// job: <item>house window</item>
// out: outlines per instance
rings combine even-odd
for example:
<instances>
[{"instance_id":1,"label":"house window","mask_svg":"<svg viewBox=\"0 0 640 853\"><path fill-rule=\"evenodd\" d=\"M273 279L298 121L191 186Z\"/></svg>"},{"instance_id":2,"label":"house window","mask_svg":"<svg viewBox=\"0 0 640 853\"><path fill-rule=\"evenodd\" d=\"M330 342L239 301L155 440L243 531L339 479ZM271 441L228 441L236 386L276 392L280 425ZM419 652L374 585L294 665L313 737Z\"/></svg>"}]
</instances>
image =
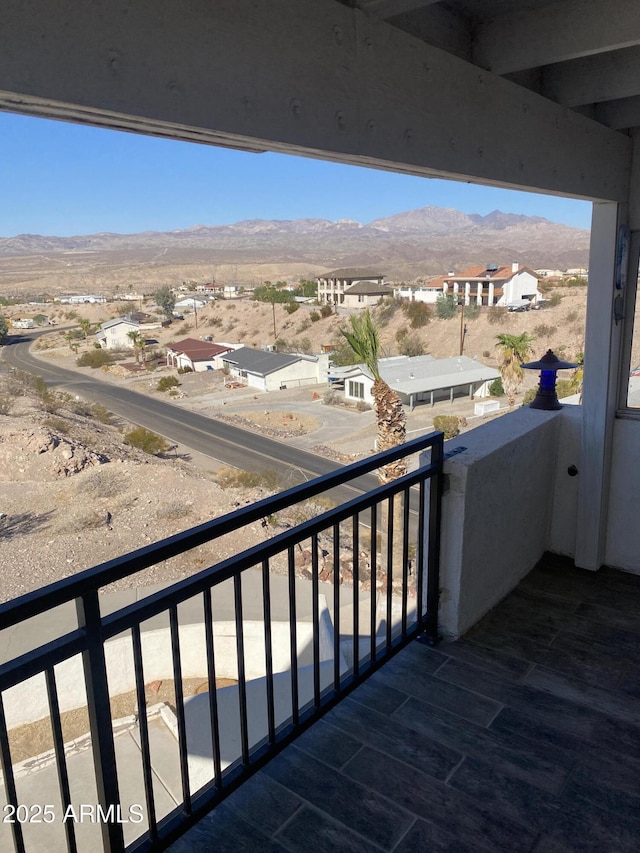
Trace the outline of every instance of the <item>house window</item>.
<instances>
[{"instance_id":1,"label":"house window","mask_svg":"<svg viewBox=\"0 0 640 853\"><path fill-rule=\"evenodd\" d=\"M348 396L353 398L364 399L364 383L352 381L350 380L348 383Z\"/></svg>"}]
</instances>

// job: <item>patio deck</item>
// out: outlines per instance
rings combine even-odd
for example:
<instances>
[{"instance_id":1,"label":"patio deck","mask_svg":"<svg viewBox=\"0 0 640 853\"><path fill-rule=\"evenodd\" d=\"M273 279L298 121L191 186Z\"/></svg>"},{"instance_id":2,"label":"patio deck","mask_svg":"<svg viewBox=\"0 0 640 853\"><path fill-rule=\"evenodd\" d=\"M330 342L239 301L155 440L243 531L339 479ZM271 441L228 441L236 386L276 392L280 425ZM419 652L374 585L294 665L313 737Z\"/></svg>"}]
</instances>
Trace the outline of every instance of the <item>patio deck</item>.
<instances>
[{"instance_id":1,"label":"patio deck","mask_svg":"<svg viewBox=\"0 0 640 853\"><path fill-rule=\"evenodd\" d=\"M593 574L576 569L568 561L548 554L517 589L460 641L430 648L415 641L171 847L172 853L260 851L372 851L462 853L469 851L635 853L640 849L640 690L637 659L640 648L640 577L608 569Z\"/></svg>"}]
</instances>

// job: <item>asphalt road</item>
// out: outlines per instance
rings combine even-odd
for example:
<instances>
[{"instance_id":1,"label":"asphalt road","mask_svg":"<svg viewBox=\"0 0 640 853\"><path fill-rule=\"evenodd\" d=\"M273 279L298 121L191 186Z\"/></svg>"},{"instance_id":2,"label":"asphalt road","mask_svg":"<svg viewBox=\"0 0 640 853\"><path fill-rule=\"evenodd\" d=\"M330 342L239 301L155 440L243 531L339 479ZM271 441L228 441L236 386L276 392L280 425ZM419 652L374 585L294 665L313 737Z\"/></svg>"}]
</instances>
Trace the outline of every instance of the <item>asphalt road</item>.
<instances>
[{"instance_id":1,"label":"asphalt road","mask_svg":"<svg viewBox=\"0 0 640 853\"><path fill-rule=\"evenodd\" d=\"M10 366L39 375L49 384L93 402L99 403L122 418L160 434L170 441L204 454L223 464L254 472L270 469L278 472L285 488L335 470L341 466L332 461L267 437L178 407L149 395L144 395L123 387L95 379L36 358L30 354L29 347L38 335L25 335L18 338L10 338L3 350L2 359ZM349 489L353 498L354 493L375 488L378 479L372 475L360 479L355 489Z\"/></svg>"}]
</instances>

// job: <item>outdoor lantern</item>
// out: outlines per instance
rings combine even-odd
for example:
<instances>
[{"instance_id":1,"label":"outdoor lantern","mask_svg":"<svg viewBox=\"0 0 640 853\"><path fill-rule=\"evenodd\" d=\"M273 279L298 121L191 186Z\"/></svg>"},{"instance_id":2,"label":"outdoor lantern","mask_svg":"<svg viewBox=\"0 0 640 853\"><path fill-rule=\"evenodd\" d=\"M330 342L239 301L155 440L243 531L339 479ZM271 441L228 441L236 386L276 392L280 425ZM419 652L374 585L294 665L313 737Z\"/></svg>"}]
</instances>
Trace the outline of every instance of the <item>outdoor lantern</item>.
<instances>
[{"instance_id":1,"label":"outdoor lantern","mask_svg":"<svg viewBox=\"0 0 640 853\"><path fill-rule=\"evenodd\" d=\"M536 396L530 404L530 408L545 410L556 410L562 408L556 394L556 374L558 370L577 368L578 364L560 361L550 348L545 355L538 361L522 365L523 368L540 370L540 382Z\"/></svg>"}]
</instances>

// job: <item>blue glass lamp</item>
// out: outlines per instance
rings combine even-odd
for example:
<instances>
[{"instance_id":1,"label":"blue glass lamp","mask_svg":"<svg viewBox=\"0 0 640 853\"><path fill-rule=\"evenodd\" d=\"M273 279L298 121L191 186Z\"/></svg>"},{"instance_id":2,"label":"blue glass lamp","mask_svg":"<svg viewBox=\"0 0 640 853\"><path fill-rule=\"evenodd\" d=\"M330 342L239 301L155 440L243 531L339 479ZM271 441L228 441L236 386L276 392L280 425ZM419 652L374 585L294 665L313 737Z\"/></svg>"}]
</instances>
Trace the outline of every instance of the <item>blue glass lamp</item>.
<instances>
[{"instance_id":1,"label":"blue glass lamp","mask_svg":"<svg viewBox=\"0 0 640 853\"><path fill-rule=\"evenodd\" d=\"M562 408L556 393L556 375L558 370L578 368L577 364L562 361L561 362L550 348L545 355L538 361L521 365L525 369L533 369L540 370L540 381L536 396L530 404L530 408L545 410L557 410Z\"/></svg>"}]
</instances>

